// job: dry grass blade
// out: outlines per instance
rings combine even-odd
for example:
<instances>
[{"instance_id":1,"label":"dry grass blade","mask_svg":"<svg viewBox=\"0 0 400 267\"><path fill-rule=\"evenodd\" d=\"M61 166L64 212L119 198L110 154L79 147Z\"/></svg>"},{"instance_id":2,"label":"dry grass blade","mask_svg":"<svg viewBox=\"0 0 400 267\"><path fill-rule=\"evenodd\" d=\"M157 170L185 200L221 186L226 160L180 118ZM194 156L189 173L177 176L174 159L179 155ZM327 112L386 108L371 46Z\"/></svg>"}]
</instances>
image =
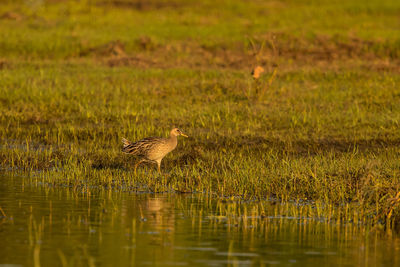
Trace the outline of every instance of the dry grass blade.
<instances>
[{"instance_id":1,"label":"dry grass blade","mask_svg":"<svg viewBox=\"0 0 400 267\"><path fill-rule=\"evenodd\" d=\"M1 207L0 206L0 211L4 217L8 217L7 216Z\"/></svg>"},{"instance_id":2,"label":"dry grass blade","mask_svg":"<svg viewBox=\"0 0 400 267\"><path fill-rule=\"evenodd\" d=\"M259 86L261 87L260 90L258 90L257 98L259 102L262 98L263 98L268 89L270 89L272 84L276 77L277 72L277 68L275 68L272 74L269 78L266 84L260 84Z\"/></svg>"}]
</instances>

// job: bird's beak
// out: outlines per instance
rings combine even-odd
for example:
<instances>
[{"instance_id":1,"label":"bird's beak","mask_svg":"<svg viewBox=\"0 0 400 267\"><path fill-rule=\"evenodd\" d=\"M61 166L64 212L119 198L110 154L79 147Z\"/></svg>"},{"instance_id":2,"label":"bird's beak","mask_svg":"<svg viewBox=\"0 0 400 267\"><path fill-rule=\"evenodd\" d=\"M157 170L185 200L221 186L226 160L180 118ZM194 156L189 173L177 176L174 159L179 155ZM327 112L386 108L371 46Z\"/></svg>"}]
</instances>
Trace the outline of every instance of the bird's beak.
<instances>
[{"instance_id":1,"label":"bird's beak","mask_svg":"<svg viewBox=\"0 0 400 267\"><path fill-rule=\"evenodd\" d=\"M184 137L188 138L188 136L182 133L180 135Z\"/></svg>"}]
</instances>

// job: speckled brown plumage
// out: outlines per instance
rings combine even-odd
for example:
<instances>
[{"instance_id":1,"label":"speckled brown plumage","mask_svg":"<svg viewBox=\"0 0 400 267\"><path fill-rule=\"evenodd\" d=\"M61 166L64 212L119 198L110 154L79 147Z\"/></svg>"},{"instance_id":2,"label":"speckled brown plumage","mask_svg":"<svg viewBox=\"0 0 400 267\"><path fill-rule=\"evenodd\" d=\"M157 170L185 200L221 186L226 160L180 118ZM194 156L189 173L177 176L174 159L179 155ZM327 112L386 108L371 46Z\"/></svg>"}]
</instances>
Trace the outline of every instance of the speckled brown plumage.
<instances>
[{"instance_id":1,"label":"speckled brown plumage","mask_svg":"<svg viewBox=\"0 0 400 267\"><path fill-rule=\"evenodd\" d=\"M142 158L135 166L135 174L137 166L143 162L149 161L157 163L158 167L158 171L160 172L160 167L162 159L170 152L176 148L177 144L177 136L182 135L180 136L188 137L181 132L177 127L171 130L169 138L151 137L145 138L134 143L122 137L122 141L124 145L122 151L129 154L137 156Z\"/></svg>"}]
</instances>

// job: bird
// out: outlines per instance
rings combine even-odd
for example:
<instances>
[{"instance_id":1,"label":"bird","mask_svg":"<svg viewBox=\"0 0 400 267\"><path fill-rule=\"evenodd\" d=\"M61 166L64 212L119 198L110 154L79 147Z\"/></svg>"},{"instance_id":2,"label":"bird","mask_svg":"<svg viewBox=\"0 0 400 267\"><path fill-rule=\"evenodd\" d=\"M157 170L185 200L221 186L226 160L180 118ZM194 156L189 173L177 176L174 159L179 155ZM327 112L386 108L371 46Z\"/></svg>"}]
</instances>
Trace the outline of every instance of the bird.
<instances>
[{"instance_id":1,"label":"bird","mask_svg":"<svg viewBox=\"0 0 400 267\"><path fill-rule=\"evenodd\" d=\"M144 162L153 162L157 164L158 168L158 172L161 173L160 167L162 159L170 152L176 148L177 144L177 137L182 136L188 138L188 136L181 131L181 130L177 128L173 128L170 132L169 138L151 137L145 138L135 142L128 141L126 138L122 138L123 147L122 152L136 156L140 157L141 159L135 166L134 171L136 175L136 170L139 165Z\"/></svg>"}]
</instances>

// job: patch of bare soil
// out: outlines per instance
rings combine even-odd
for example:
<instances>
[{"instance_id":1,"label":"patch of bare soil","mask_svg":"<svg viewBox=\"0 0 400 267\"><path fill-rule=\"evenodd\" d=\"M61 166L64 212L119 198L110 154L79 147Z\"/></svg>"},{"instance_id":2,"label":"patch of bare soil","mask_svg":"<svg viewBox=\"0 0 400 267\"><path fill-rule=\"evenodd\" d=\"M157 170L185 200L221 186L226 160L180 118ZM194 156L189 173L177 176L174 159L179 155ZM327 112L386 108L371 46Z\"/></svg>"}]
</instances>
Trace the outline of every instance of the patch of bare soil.
<instances>
[{"instance_id":1,"label":"patch of bare soil","mask_svg":"<svg viewBox=\"0 0 400 267\"><path fill-rule=\"evenodd\" d=\"M362 62L360 65L361 68L367 70L382 72L399 72L400 74L400 60L375 60L367 62Z\"/></svg>"},{"instance_id":2,"label":"patch of bare soil","mask_svg":"<svg viewBox=\"0 0 400 267\"><path fill-rule=\"evenodd\" d=\"M105 1L100 1L96 3L97 5L102 6L110 6L120 8L127 8L139 10L156 10L166 8L173 8L175 9L183 6L187 4L183 1L179 2L180 1L162 0L103 0Z\"/></svg>"},{"instance_id":3,"label":"patch of bare soil","mask_svg":"<svg viewBox=\"0 0 400 267\"><path fill-rule=\"evenodd\" d=\"M156 50L159 46L151 37L147 36L142 36L135 40L136 47L137 45L141 50L146 51L152 51Z\"/></svg>"},{"instance_id":4,"label":"patch of bare soil","mask_svg":"<svg viewBox=\"0 0 400 267\"><path fill-rule=\"evenodd\" d=\"M242 43L230 44L216 44L212 46L203 45L191 40L172 43L165 45L158 44L148 37L142 37L134 41L138 49L133 55L125 51L125 45L117 40L98 47L91 48L81 53L81 56L94 56L110 67L121 66L132 66L142 68L150 67L163 68L177 67L200 68L252 69L257 66L263 67L268 72L277 67L284 69L307 67L334 69L358 67L380 71L400 72L400 59L395 48L377 41L367 41L356 38L351 38L344 40L332 37L318 36L312 39L293 37L282 35L266 36L253 40L252 46L247 46Z\"/></svg>"},{"instance_id":5,"label":"patch of bare soil","mask_svg":"<svg viewBox=\"0 0 400 267\"><path fill-rule=\"evenodd\" d=\"M9 20L21 21L24 17L22 14L15 12L9 11L11 12L6 12L1 15L0 18L0 19Z\"/></svg>"},{"instance_id":6,"label":"patch of bare soil","mask_svg":"<svg viewBox=\"0 0 400 267\"><path fill-rule=\"evenodd\" d=\"M0 57L0 70L3 69L10 68L11 66L11 64L7 61L5 59L1 59Z\"/></svg>"},{"instance_id":7,"label":"patch of bare soil","mask_svg":"<svg viewBox=\"0 0 400 267\"><path fill-rule=\"evenodd\" d=\"M308 40L304 38L297 38L299 37L290 38L282 35L282 38L275 38L276 42L275 45L279 54L288 56L295 59L298 58L305 59L309 58L313 60L330 60L348 58L357 58L361 57L367 59L379 56L376 52L374 48L377 44L372 41L363 40L358 38L350 38L346 40L339 40L331 37L321 36L317 36L312 40Z\"/></svg>"},{"instance_id":8,"label":"patch of bare soil","mask_svg":"<svg viewBox=\"0 0 400 267\"><path fill-rule=\"evenodd\" d=\"M86 56L90 55L100 57L122 56L126 56L125 50L125 46L121 41L117 40L116 40L103 45L87 49L80 53L80 56Z\"/></svg>"},{"instance_id":9,"label":"patch of bare soil","mask_svg":"<svg viewBox=\"0 0 400 267\"><path fill-rule=\"evenodd\" d=\"M155 61L148 58L144 58L143 56L125 56L123 57L116 57L110 58L105 61L106 64L111 67L124 66L131 66L139 68L157 67L161 67L163 65Z\"/></svg>"},{"instance_id":10,"label":"patch of bare soil","mask_svg":"<svg viewBox=\"0 0 400 267\"><path fill-rule=\"evenodd\" d=\"M82 57L87 57L85 56L93 57L105 64L111 67L124 66L131 66L140 68L155 67L159 67L164 64L162 64L162 58L159 56L152 58L145 54L144 51L151 52L157 50L158 46L151 38L145 36L138 38L135 42L136 46L144 52L133 55L126 52L124 43L118 40L112 41L103 45L92 47L82 51L79 55Z\"/></svg>"}]
</instances>

